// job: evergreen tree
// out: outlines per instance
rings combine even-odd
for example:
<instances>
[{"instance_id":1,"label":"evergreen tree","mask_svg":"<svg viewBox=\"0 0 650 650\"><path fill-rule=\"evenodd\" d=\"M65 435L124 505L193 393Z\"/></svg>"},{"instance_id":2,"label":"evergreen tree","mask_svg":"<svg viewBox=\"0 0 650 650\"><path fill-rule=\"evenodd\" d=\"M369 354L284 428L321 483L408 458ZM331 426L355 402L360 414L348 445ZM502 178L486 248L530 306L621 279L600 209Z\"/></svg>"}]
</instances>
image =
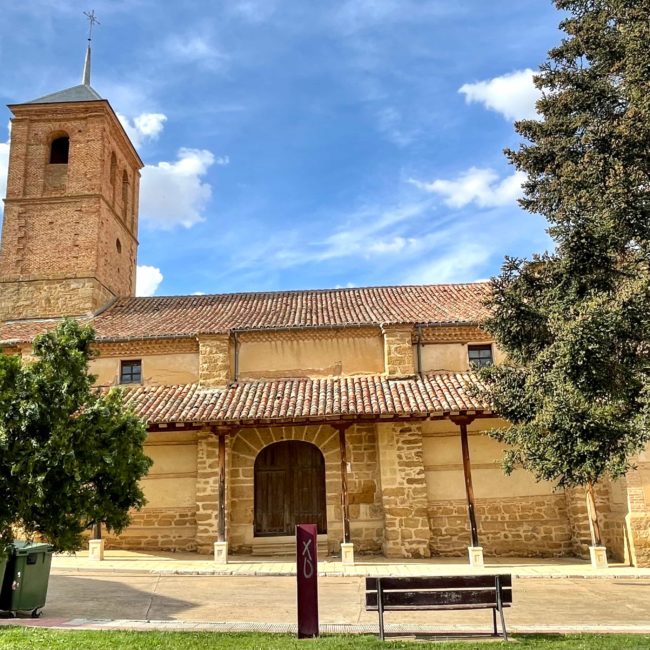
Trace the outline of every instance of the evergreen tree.
<instances>
[{"instance_id":1,"label":"evergreen tree","mask_svg":"<svg viewBox=\"0 0 650 650\"><path fill-rule=\"evenodd\" d=\"M602 544L593 495L594 484L605 477L616 479L630 470L631 460L649 441L650 399L650 4L647 0L556 0L555 5L567 15L560 25L565 34L559 46L551 50L534 81L543 94L537 105L539 119L516 122L515 129L525 139L517 151L505 151L512 164L527 175L521 207L546 218L555 250L528 260L507 258L500 275L492 280L491 314L484 325L508 356L508 363L482 371L486 396L512 425L493 434L511 447L504 460L506 472L519 465L563 488L585 486L591 519L593 544Z\"/></svg>"},{"instance_id":2,"label":"evergreen tree","mask_svg":"<svg viewBox=\"0 0 650 650\"><path fill-rule=\"evenodd\" d=\"M34 361L23 362L19 356L0 355L0 537L6 541L12 538L14 525L30 536L36 534L51 542L57 550L76 550L82 545L82 533L92 525L104 523L108 529L119 533L129 522L129 509L144 505L144 496L138 481L147 473L152 461L142 452L147 430L144 423L123 405L121 392L118 388L102 394L93 385L95 378L87 372L94 332L90 326L81 327L75 320L65 320L53 331L37 336L33 348Z\"/></svg>"}]
</instances>

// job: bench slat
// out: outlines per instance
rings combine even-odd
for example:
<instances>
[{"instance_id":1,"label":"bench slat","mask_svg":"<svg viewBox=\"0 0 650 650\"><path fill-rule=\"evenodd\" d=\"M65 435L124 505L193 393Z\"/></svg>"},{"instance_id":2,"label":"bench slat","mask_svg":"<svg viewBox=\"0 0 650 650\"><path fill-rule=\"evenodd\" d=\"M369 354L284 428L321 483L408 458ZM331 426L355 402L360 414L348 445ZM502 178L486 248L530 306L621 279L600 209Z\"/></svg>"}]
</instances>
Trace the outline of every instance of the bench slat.
<instances>
[{"instance_id":1,"label":"bench slat","mask_svg":"<svg viewBox=\"0 0 650 650\"><path fill-rule=\"evenodd\" d=\"M436 591L383 591L384 608L387 609L394 606L426 606L433 607L451 605L457 606L462 605L470 605L496 606L496 591L492 590L458 590ZM377 606L377 592L367 594L366 603L370 606Z\"/></svg>"},{"instance_id":2,"label":"bench slat","mask_svg":"<svg viewBox=\"0 0 650 650\"><path fill-rule=\"evenodd\" d=\"M494 588L496 575L481 575L477 576L442 576L420 577L381 577L383 590L394 589L450 589L471 588L475 589L486 588ZM376 590L377 577L366 577L366 590L371 591ZM511 587L512 579L510 574L502 574L500 578L502 587Z\"/></svg>"},{"instance_id":3,"label":"bench slat","mask_svg":"<svg viewBox=\"0 0 650 650\"><path fill-rule=\"evenodd\" d=\"M430 611L461 610L483 610L491 608L482 603L477 605L458 605L422 606L409 606L411 605L385 607L383 611L409 611L414 610ZM367 606L365 611L379 611L376 604L373 606ZM504 609L513 606L510 604L503 603L502 606Z\"/></svg>"}]
</instances>

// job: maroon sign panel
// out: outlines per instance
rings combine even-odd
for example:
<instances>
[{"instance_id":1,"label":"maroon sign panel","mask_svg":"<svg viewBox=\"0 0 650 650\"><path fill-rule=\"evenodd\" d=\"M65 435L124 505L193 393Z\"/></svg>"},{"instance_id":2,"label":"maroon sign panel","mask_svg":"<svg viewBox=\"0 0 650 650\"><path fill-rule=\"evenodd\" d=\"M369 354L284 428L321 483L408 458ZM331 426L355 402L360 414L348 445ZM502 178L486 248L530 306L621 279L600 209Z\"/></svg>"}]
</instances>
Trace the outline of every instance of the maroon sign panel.
<instances>
[{"instance_id":1,"label":"maroon sign panel","mask_svg":"<svg viewBox=\"0 0 650 650\"><path fill-rule=\"evenodd\" d=\"M318 601L317 573L317 524L297 524L296 528L297 556L297 602L298 624L298 638L319 637Z\"/></svg>"}]
</instances>

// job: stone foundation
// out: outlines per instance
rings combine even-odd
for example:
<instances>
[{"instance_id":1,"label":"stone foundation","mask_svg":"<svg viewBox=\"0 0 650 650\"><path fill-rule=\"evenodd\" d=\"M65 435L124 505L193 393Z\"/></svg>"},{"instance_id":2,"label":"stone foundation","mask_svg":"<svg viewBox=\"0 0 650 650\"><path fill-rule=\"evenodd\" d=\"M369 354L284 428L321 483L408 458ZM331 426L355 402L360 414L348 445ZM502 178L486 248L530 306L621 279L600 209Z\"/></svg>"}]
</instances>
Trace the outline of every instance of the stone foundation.
<instances>
[{"instance_id":1,"label":"stone foundation","mask_svg":"<svg viewBox=\"0 0 650 650\"><path fill-rule=\"evenodd\" d=\"M564 493L551 496L545 496L496 499L476 499L475 508L479 538L485 554L489 556L560 557L572 554L572 536L567 515ZM450 501L430 502L429 507L429 519L431 530L431 554L437 556L465 556L470 540L466 501Z\"/></svg>"},{"instance_id":2,"label":"stone foundation","mask_svg":"<svg viewBox=\"0 0 650 650\"><path fill-rule=\"evenodd\" d=\"M124 549L158 551L197 551L197 525L194 508L145 508L139 512L132 513L132 524L120 536L104 533L102 538L106 540L106 549Z\"/></svg>"}]
</instances>

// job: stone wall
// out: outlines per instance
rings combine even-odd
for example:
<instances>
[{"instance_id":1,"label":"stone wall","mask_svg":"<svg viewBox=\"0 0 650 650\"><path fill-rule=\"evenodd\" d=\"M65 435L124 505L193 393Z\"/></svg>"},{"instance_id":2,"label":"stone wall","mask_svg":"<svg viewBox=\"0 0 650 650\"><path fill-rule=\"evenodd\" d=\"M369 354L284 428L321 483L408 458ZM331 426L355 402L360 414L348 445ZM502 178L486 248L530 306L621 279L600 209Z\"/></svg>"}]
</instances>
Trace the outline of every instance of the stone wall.
<instances>
[{"instance_id":1,"label":"stone wall","mask_svg":"<svg viewBox=\"0 0 650 650\"><path fill-rule=\"evenodd\" d=\"M145 507L142 511L132 513L132 523L120 536L104 533L107 549L120 548L138 550L184 551L197 551L196 535L197 525L194 507L185 507L149 508Z\"/></svg>"},{"instance_id":2,"label":"stone wall","mask_svg":"<svg viewBox=\"0 0 650 650\"><path fill-rule=\"evenodd\" d=\"M384 535L383 552L388 557L430 557L430 533L427 509L427 491L423 461L422 432L420 423L378 424L378 447L383 509L384 513Z\"/></svg>"},{"instance_id":3,"label":"stone wall","mask_svg":"<svg viewBox=\"0 0 650 650\"><path fill-rule=\"evenodd\" d=\"M650 447L637 458L636 469L629 472L626 477L629 511L626 517L626 526L629 533L630 548L633 564L640 567L650 567Z\"/></svg>"},{"instance_id":4,"label":"stone wall","mask_svg":"<svg viewBox=\"0 0 650 650\"><path fill-rule=\"evenodd\" d=\"M513 498L486 499L476 498L475 509L480 544L487 556L558 557L572 555L572 535L567 516L564 494ZM431 530L431 554L437 556L466 556L470 540L466 500L434 501L429 503L429 518Z\"/></svg>"},{"instance_id":5,"label":"stone wall","mask_svg":"<svg viewBox=\"0 0 650 650\"><path fill-rule=\"evenodd\" d=\"M85 315L98 309L113 299L113 294L96 280L92 278L0 282L0 321L27 318L44 318L60 316L78 316Z\"/></svg>"},{"instance_id":6,"label":"stone wall","mask_svg":"<svg viewBox=\"0 0 650 650\"><path fill-rule=\"evenodd\" d=\"M199 381L202 386L219 388L224 387L230 383L232 379L231 366L231 351L230 338L228 334L219 334L217 335L203 335L199 336Z\"/></svg>"},{"instance_id":7,"label":"stone wall","mask_svg":"<svg viewBox=\"0 0 650 650\"><path fill-rule=\"evenodd\" d=\"M395 378L404 377L412 377L415 373L414 358L412 340L413 330L413 326L384 326L383 330L384 342L384 371L387 376Z\"/></svg>"},{"instance_id":8,"label":"stone wall","mask_svg":"<svg viewBox=\"0 0 650 650\"><path fill-rule=\"evenodd\" d=\"M212 553L213 545L217 540L218 524L219 482L218 467L219 469L218 437L210 432L200 432L197 442L196 510L196 519L197 523L196 542L198 553Z\"/></svg>"},{"instance_id":9,"label":"stone wall","mask_svg":"<svg viewBox=\"0 0 650 650\"><path fill-rule=\"evenodd\" d=\"M350 470L348 474L348 495L351 536L355 552L361 553L368 552L376 553L381 552L384 535L384 525L381 489L378 482L378 473L376 425L372 424L352 425L346 432L347 459Z\"/></svg>"}]
</instances>

